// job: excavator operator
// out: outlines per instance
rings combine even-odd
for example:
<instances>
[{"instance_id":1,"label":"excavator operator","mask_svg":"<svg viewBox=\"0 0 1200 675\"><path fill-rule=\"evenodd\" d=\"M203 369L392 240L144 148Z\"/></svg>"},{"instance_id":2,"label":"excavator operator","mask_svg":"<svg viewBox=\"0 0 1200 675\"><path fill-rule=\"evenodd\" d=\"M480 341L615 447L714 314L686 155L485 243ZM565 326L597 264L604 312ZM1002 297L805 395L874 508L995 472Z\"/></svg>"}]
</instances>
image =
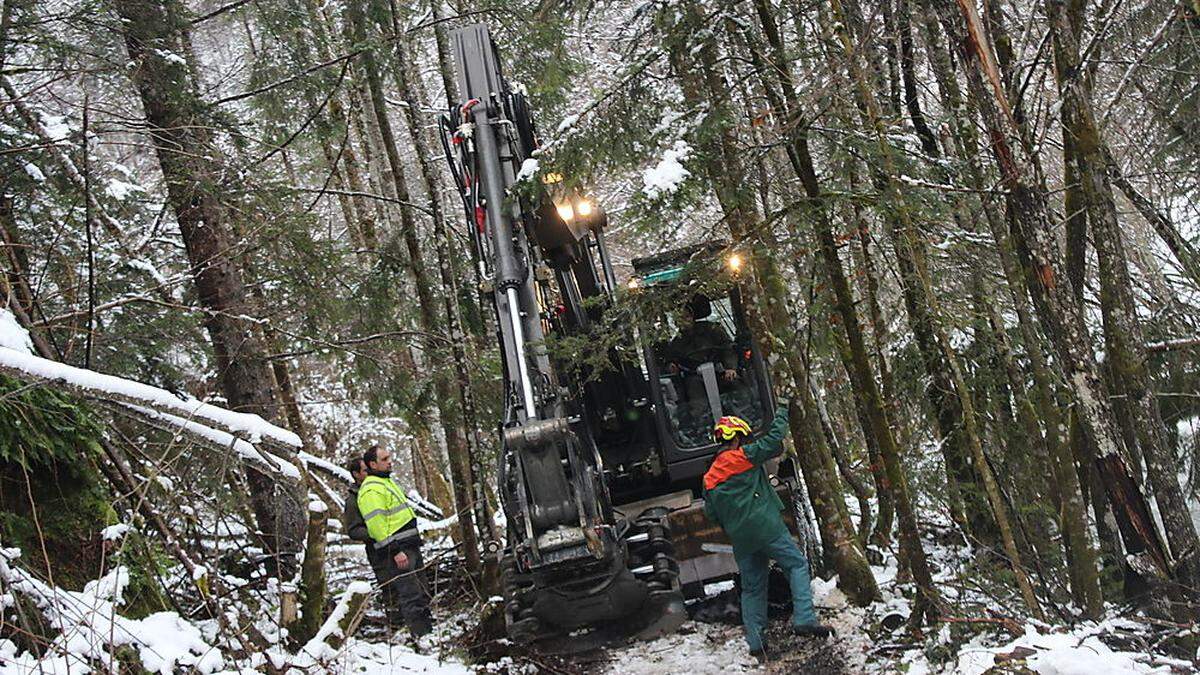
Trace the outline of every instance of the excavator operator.
<instances>
[{"instance_id":1,"label":"excavator operator","mask_svg":"<svg viewBox=\"0 0 1200 675\"><path fill-rule=\"evenodd\" d=\"M734 342L720 323L708 320L712 313L712 302L706 295L695 294L684 308L682 325L677 336L664 347L664 361L672 374L691 373L702 363L711 362L715 365L722 380L730 382L737 378L737 360Z\"/></svg>"}]
</instances>

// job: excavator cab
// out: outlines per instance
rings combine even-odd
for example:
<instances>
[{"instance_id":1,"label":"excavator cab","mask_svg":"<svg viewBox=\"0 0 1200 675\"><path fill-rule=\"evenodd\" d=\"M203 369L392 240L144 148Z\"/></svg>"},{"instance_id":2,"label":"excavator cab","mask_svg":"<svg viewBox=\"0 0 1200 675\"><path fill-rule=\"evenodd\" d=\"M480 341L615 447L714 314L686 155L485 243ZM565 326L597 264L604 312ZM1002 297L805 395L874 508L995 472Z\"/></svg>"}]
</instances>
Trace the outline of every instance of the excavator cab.
<instances>
[{"instance_id":1,"label":"excavator cab","mask_svg":"<svg viewBox=\"0 0 1200 675\"><path fill-rule=\"evenodd\" d=\"M730 251L726 243L713 242L633 260L635 274L629 285L637 293L663 295L668 309L643 318L650 324L643 341L646 375L656 416L659 445L670 482L689 481L703 474L716 450L711 431L717 419L728 414L742 417L755 429L765 429L772 413L771 390L766 368L754 344L740 290L741 255ZM642 305L653 308L657 303L647 302Z\"/></svg>"}]
</instances>

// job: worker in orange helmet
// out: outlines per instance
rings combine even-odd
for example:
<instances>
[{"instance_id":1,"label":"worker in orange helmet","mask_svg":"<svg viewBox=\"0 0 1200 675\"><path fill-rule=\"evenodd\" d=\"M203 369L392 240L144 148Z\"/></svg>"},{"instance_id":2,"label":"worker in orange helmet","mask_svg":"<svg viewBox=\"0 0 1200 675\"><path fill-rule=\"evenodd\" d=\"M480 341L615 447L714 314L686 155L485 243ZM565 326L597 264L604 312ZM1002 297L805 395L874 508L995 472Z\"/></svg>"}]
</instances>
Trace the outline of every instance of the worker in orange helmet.
<instances>
[{"instance_id":1,"label":"worker in orange helmet","mask_svg":"<svg viewBox=\"0 0 1200 675\"><path fill-rule=\"evenodd\" d=\"M732 542L734 555L741 577L741 610L747 643L751 654L761 662L769 658L764 637L767 621L767 587L769 560L775 560L788 575L793 601L793 630L797 635L823 637L831 635L833 629L819 623L813 606L808 562L787 528L781 515L784 504L770 484L764 465L767 461L780 455L788 428L788 408L786 399L781 401L769 431L755 442L749 442L752 430L745 420L732 416L722 417L714 426L714 438L721 446L704 478L705 511L709 518L721 526Z\"/></svg>"}]
</instances>

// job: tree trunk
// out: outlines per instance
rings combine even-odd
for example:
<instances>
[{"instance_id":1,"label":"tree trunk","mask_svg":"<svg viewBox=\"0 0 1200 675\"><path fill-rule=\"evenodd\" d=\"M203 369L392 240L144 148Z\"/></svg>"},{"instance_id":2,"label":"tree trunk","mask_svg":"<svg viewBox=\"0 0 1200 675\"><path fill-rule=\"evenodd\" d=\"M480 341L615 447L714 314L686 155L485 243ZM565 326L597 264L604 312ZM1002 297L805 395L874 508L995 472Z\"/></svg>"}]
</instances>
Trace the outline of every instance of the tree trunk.
<instances>
[{"instance_id":1,"label":"tree trunk","mask_svg":"<svg viewBox=\"0 0 1200 675\"><path fill-rule=\"evenodd\" d=\"M186 30L186 21L172 13L173 3L150 0L130 0L113 4L124 23L124 38L133 66L132 77L140 95L167 188L168 201L172 205L188 255L200 303L208 310L205 325L211 340L222 390L233 409L258 415L271 422L279 420L279 402L263 344L246 318L248 305L227 219L228 208L218 197L229 187L213 157L219 156L219 150L212 144L207 121L201 117L204 106L188 81L183 64L167 58L181 49L181 36ZM292 577L304 527L303 487L298 481L276 482L278 477L265 474L248 462L245 467L263 548L274 556L275 572L282 578Z\"/></svg>"},{"instance_id":2,"label":"tree trunk","mask_svg":"<svg viewBox=\"0 0 1200 675\"><path fill-rule=\"evenodd\" d=\"M874 131L882 166L875 169L876 184L889 202L884 216L897 258L908 315L931 380L930 393L946 431L952 434L945 438L945 445L959 444L958 451L970 456L947 455L948 460L970 463L955 468L955 477L959 479L973 534L987 542L993 521L1026 604L1035 617L1041 618L1041 610L1016 546L1005 502L983 451L972 397L966 387L962 370L940 324L940 317L929 282L925 251L895 179L898 174L879 107L863 71L858 54L850 35L843 29L838 31L866 126ZM832 0L832 7L839 23L844 26L848 20L840 0ZM982 484L982 494L976 493L976 475ZM976 505L975 499L986 500Z\"/></svg>"},{"instance_id":3,"label":"tree trunk","mask_svg":"<svg viewBox=\"0 0 1200 675\"><path fill-rule=\"evenodd\" d=\"M1102 143L1091 105L1090 88L1078 58L1080 48L1076 30L1062 2L1048 2L1046 6L1056 50L1056 74L1063 103L1062 112L1064 124L1073 137L1081 197L1092 225L1100 270L1101 302L1108 365L1112 369L1114 388L1124 398L1137 444L1140 448L1158 507L1166 528L1169 547L1177 562L1176 577L1186 587L1193 587L1200 579L1200 539L1192 522L1182 490L1176 477L1175 459L1167 440L1151 378L1146 366L1145 340L1136 314L1137 308Z\"/></svg>"},{"instance_id":4,"label":"tree trunk","mask_svg":"<svg viewBox=\"0 0 1200 675\"><path fill-rule=\"evenodd\" d=\"M878 364L879 378L879 388L887 425L893 436L896 448L906 447L905 434L894 425L898 419L899 402L896 394L895 381L885 350L888 332L879 302L879 278L871 251L870 232L858 212L858 207L854 205L856 234L861 262L861 271L863 290L867 303L873 343L871 349ZM883 547L890 540L895 516L895 494L887 475L881 450L876 449L877 456L871 456L872 474L876 481L876 493L879 497L877 527L872 536L872 542ZM865 360L869 368L870 358Z\"/></svg>"},{"instance_id":5,"label":"tree trunk","mask_svg":"<svg viewBox=\"0 0 1200 675\"><path fill-rule=\"evenodd\" d=\"M951 128L955 147L967 171L970 184L980 190L984 218L997 246L1005 279L1011 295L1033 382L1033 402L1023 395L1024 403L1018 401L1019 411L1035 404L1045 430L1044 439L1059 497L1059 522L1067 552L1073 597L1086 615L1096 617L1102 608L1099 580L1096 570L1097 549L1088 535L1085 503L1066 433L1066 423L1060 411L1060 403L1055 396L1052 373L1043 353L1042 340L1028 306L1028 294L1010 238L983 191L990 187L978 160L979 139L968 115L956 114L951 117ZM954 72L945 39L938 29L938 14L927 0L921 0L922 16L919 23L945 109L959 111L967 109ZM1014 392L1023 390L1014 384Z\"/></svg>"},{"instance_id":6,"label":"tree trunk","mask_svg":"<svg viewBox=\"0 0 1200 675\"><path fill-rule=\"evenodd\" d=\"M1142 493L1129 472L1125 453L1086 333L1082 310L1073 298L1069 285L1064 282L1046 202L1046 191L1035 168L1016 154L1011 139L1016 138L1020 147L1020 131L1008 102L972 0L957 0L966 25L966 38L957 40L967 71L971 102L979 110L1006 190L1006 203L1013 240L1026 275L1027 286L1044 329L1053 344L1074 396L1082 427L1098 452L1097 463L1128 553L1145 561L1137 568L1165 578L1170 574L1167 554ZM992 86L990 94L983 83L985 75ZM945 0L940 0L943 11L952 11Z\"/></svg>"},{"instance_id":7,"label":"tree trunk","mask_svg":"<svg viewBox=\"0 0 1200 675\"><path fill-rule=\"evenodd\" d=\"M871 492L852 468L848 454L841 441L833 419L829 413L827 404L811 372L810 373L810 390L816 405L823 433L832 452L839 474L849 487L859 505L860 517L858 529L858 542L865 549L872 531L872 514L870 503Z\"/></svg>"},{"instance_id":8,"label":"tree trunk","mask_svg":"<svg viewBox=\"0 0 1200 675\"><path fill-rule=\"evenodd\" d=\"M314 636L321 627L326 596L326 532L329 515L324 504L320 502L310 502L308 509L308 521L306 546L301 570L300 603L301 617L291 629L292 636L298 641L306 642Z\"/></svg>"},{"instance_id":9,"label":"tree trunk","mask_svg":"<svg viewBox=\"0 0 1200 675\"><path fill-rule=\"evenodd\" d=\"M340 171L344 176L346 188L353 194L339 196L339 200L346 203L341 207L348 217L347 227L358 250L358 257L364 264L372 264L373 258L372 253L378 249L377 226L373 208L366 204L366 198L361 195L366 193L352 131L352 124L341 94L330 98L328 114L321 116L321 124L328 133L339 132L344 135L339 147L340 153L335 151L326 134L318 132L318 136L322 139L322 152L330 169ZM330 44L333 33L328 29L325 18L318 8L315 0L303 0L319 59L323 62L331 61L333 56ZM355 87L351 84L346 88L352 92ZM352 82L352 77L347 77L348 82Z\"/></svg>"},{"instance_id":10,"label":"tree trunk","mask_svg":"<svg viewBox=\"0 0 1200 675\"><path fill-rule=\"evenodd\" d=\"M838 313L847 349L841 357L852 384L855 405L869 451L874 450L871 469L880 501L880 520L888 529L877 528L876 543L885 543L891 527L891 507L900 499L907 503L899 508L909 508L907 489L896 482L887 468L887 454L891 453L898 465L899 453L871 367L853 297L838 254L829 213L822 194L808 146L807 129L798 110L791 110L789 102L798 100L781 36L766 0L756 0L755 4L761 28L770 48L770 69L754 44L749 44L751 57L769 101L783 117L782 126L789 130L788 158L808 197L808 211L815 228L820 258L831 285L834 305ZM767 74L773 72L783 92L782 96ZM915 531L905 536L905 541L920 541ZM924 565L923 551L916 564ZM910 522L915 526L915 516Z\"/></svg>"}]
</instances>

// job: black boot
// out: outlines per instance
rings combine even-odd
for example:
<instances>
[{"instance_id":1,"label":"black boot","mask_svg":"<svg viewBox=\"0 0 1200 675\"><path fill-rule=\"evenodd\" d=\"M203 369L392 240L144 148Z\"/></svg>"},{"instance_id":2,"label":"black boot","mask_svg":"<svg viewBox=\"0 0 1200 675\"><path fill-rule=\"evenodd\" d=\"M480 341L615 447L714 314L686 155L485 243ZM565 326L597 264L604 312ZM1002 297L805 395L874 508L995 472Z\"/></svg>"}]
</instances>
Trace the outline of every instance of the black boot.
<instances>
[{"instance_id":1,"label":"black boot","mask_svg":"<svg viewBox=\"0 0 1200 675\"><path fill-rule=\"evenodd\" d=\"M819 624L810 624L793 626L793 633L798 636L807 637L813 637L824 638L832 636L836 633L832 627L817 623Z\"/></svg>"}]
</instances>

